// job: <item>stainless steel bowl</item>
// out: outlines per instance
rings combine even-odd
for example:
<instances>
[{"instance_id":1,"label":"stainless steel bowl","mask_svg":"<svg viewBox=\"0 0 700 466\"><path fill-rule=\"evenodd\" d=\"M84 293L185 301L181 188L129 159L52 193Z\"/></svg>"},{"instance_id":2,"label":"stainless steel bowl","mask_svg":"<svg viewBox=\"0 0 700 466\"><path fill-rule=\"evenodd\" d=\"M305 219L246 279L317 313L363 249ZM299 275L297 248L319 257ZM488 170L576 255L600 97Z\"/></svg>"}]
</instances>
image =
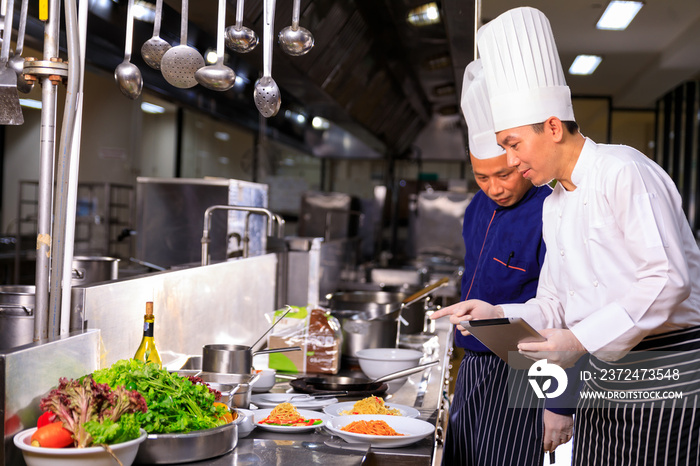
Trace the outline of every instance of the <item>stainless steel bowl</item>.
<instances>
[{"instance_id":1,"label":"stainless steel bowl","mask_svg":"<svg viewBox=\"0 0 700 466\"><path fill-rule=\"evenodd\" d=\"M259 374L231 374L210 372L202 371L199 375L203 380L211 385L216 384L222 384L234 386L239 385L240 387L236 393L232 395L231 403L231 407L248 409L250 405L250 399L252 392L252 384L259 376Z\"/></svg>"},{"instance_id":2,"label":"stainless steel bowl","mask_svg":"<svg viewBox=\"0 0 700 466\"><path fill-rule=\"evenodd\" d=\"M144 442L140 445L135 462L139 464L172 464L198 461L222 455L231 451L236 447L238 440L238 424L243 418L239 416L234 422L211 429L178 434L149 434Z\"/></svg>"}]
</instances>

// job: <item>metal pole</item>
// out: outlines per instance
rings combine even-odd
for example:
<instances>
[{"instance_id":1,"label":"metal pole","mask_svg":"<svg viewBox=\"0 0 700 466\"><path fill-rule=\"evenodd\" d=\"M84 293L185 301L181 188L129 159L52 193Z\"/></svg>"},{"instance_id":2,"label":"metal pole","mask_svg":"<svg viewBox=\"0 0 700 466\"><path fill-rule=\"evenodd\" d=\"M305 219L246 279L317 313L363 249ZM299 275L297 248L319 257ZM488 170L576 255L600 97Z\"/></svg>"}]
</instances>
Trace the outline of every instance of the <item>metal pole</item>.
<instances>
[{"instance_id":1,"label":"metal pole","mask_svg":"<svg viewBox=\"0 0 700 466\"><path fill-rule=\"evenodd\" d=\"M54 173L57 96L57 87L47 75L41 79L42 93L42 103L40 139L40 170L38 192L37 232L35 287L35 303L34 342L48 337L49 278L51 263L51 237ZM49 6L49 17L44 29L44 61L50 61L58 56L60 8L60 0L51 0Z\"/></svg>"},{"instance_id":2,"label":"metal pole","mask_svg":"<svg viewBox=\"0 0 700 466\"><path fill-rule=\"evenodd\" d=\"M59 154L60 159L57 169L56 198L54 208L54 229L52 239L52 264L50 278L50 291L48 325L48 334L51 339L59 336L61 312L63 278L63 273L66 262L72 262L72 248L66 248L67 239L72 240L74 236L75 222L75 209L69 209L70 191L75 188L78 180L71 176L70 168L73 163L72 159L78 155L72 152L72 145L77 115L77 109L80 99L80 67L81 59L80 54L75 0L65 0L65 14L68 57L68 81L59 148Z\"/></svg>"}]
</instances>

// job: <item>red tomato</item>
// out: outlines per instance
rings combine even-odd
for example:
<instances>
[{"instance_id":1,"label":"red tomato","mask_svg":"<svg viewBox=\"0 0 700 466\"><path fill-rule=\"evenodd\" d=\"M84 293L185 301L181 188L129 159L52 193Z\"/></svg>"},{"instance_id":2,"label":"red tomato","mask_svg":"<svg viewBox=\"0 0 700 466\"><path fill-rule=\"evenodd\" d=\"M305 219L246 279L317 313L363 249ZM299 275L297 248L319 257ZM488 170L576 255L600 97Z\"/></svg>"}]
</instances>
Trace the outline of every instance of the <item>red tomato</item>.
<instances>
[{"instance_id":1,"label":"red tomato","mask_svg":"<svg viewBox=\"0 0 700 466\"><path fill-rule=\"evenodd\" d=\"M37 423L37 427L40 428L48 424L55 422L56 416L56 414L50 411L46 411L48 412L45 412L38 418Z\"/></svg>"},{"instance_id":2,"label":"red tomato","mask_svg":"<svg viewBox=\"0 0 700 466\"><path fill-rule=\"evenodd\" d=\"M71 432L64 428L62 421L58 421L46 425L37 429L31 438L31 445L36 447L57 448L61 448L69 446L73 444L73 440Z\"/></svg>"}]
</instances>

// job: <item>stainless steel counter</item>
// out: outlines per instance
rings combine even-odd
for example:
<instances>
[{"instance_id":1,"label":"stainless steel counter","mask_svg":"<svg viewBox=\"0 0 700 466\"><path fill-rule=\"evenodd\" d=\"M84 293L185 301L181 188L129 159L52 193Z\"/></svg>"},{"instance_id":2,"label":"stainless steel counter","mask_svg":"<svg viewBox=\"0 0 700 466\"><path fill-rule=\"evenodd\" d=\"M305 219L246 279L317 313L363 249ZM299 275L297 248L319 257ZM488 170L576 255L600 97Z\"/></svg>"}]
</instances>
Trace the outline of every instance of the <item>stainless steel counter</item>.
<instances>
[{"instance_id":1,"label":"stainless steel counter","mask_svg":"<svg viewBox=\"0 0 700 466\"><path fill-rule=\"evenodd\" d=\"M332 436L324 429L316 429L313 433L289 434L266 431L256 427L246 438L239 439L237 447L226 455L191 464L219 466L239 465L284 466L307 466L313 464L329 464L335 466L358 465L432 465L436 443L435 434L407 447L392 449L382 449L347 443L343 440ZM425 354L422 363L438 359L440 364L408 378L407 382L398 390L385 396L388 404L395 403L414 407L420 411L420 418L438 426L442 417L440 411L447 373L447 368L452 347L452 328L446 320L438 323L433 338L415 338L401 345L417 349L421 347ZM288 382L278 382L272 391L282 392L289 388Z\"/></svg>"}]
</instances>

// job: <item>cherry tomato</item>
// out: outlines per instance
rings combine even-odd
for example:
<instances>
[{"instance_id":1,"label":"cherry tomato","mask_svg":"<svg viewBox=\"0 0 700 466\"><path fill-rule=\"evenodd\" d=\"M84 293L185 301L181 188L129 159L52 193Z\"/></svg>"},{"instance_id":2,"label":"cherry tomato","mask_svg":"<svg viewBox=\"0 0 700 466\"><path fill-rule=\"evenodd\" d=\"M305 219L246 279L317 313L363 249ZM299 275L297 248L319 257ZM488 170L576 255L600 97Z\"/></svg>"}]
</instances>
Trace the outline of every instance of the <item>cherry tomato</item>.
<instances>
[{"instance_id":1,"label":"cherry tomato","mask_svg":"<svg viewBox=\"0 0 700 466\"><path fill-rule=\"evenodd\" d=\"M58 421L46 425L36 430L31 438L31 445L36 447L57 448L61 448L69 446L73 444L73 438L71 432L64 428L62 421Z\"/></svg>"},{"instance_id":2,"label":"cherry tomato","mask_svg":"<svg viewBox=\"0 0 700 466\"><path fill-rule=\"evenodd\" d=\"M50 411L46 411L48 412L45 412L38 418L37 423L37 427L40 428L51 423L55 422L56 418L56 414Z\"/></svg>"}]
</instances>

